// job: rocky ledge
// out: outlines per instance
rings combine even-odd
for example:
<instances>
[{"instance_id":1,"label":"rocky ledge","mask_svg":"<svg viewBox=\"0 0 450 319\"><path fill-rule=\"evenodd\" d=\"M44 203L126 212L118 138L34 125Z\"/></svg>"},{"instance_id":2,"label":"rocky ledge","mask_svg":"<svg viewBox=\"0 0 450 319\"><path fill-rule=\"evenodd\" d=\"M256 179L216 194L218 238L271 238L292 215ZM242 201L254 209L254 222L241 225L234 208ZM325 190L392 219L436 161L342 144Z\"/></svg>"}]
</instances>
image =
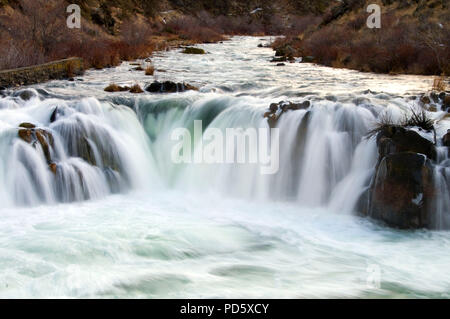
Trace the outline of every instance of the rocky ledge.
<instances>
[{"instance_id":1,"label":"rocky ledge","mask_svg":"<svg viewBox=\"0 0 450 319\"><path fill-rule=\"evenodd\" d=\"M430 141L414 131L395 125L388 125L380 129L376 137L379 156L376 170L369 189L361 197L358 209L363 215L383 222L390 226L403 229L434 228L432 204L435 192L433 178L433 169L437 156L436 146Z\"/></svg>"},{"instance_id":2,"label":"rocky ledge","mask_svg":"<svg viewBox=\"0 0 450 319\"><path fill-rule=\"evenodd\" d=\"M440 194L436 181L436 170L438 158L436 144L412 130L398 125L386 125L379 129L376 135L376 141L379 154L374 176L371 181L370 186L360 197L356 210L363 215L382 222L389 226L402 229L437 229L446 228L450 226L437 223L435 199L439 199L443 196L449 196L449 194ZM438 144L448 148L450 155L450 130L439 140Z\"/></svg>"}]
</instances>

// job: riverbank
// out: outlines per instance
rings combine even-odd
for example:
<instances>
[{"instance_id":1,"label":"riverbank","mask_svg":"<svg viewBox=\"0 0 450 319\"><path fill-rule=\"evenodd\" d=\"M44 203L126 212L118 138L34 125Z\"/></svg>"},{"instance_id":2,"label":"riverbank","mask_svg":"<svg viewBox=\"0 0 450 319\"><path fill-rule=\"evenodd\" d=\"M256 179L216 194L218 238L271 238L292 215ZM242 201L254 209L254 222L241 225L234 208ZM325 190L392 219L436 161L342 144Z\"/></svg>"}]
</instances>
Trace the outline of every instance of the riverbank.
<instances>
[{"instance_id":1,"label":"riverbank","mask_svg":"<svg viewBox=\"0 0 450 319\"><path fill-rule=\"evenodd\" d=\"M9 87L15 87L40 83L57 79L69 79L75 76L82 75L84 71L83 59L74 57L71 58L60 60L38 65L7 70L0 71L0 87L8 88Z\"/></svg>"}]
</instances>

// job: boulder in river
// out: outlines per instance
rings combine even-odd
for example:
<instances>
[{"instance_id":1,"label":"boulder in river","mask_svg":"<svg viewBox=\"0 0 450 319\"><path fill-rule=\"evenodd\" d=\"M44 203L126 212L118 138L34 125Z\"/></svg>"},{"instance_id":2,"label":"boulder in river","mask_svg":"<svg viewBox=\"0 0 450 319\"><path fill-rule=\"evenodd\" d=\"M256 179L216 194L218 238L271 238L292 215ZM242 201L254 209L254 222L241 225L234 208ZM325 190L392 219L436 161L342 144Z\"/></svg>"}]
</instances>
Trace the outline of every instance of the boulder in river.
<instances>
[{"instance_id":1,"label":"boulder in river","mask_svg":"<svg viewBox=\"0 0 450 319\"><path fill-rule=\"evenodd\" d=\"M390 226L403 229L408 229L429 228L433 212L429 208L434 191L432 176L432 166L429 159L425 156L421 154L409 152L401 152L403 153L390 154L383 158L377 170L374 182L371 189L371 197L368 212L370 217L383 222Z\"/></svg>"},{"instance_id":2,"label":"boulder in river","mask_svg":"<svg viewBox=\"0 0 450 319\"><path fill-rule=\"evenodd\" d=\"M182 52L182 53L187 54L206 54L206 53L203 49L199 48L191 47L186 47Z\"/></svg>"},{"instance_id":3,"label":"boulder in river","mask_svg":"<svg viewBox=\"0 0 450 319\"><path fill-rule=\"evenodd\" d=\"M397 125L385 125L379 129L376 137L379 156L378 164L369 189L361 197L357 206L359 212L372 218L383 222L392 227L406 229L433 228L432 222L434 211L431 207L435 192L433 177L434 163L437 158L437 150L433 143L416 132Z\"/></svg>"},{"instance_id":4,"label":"boulder in river","mask_svg":"<svg viewBox=\"0 0 450 319\"><path fill-rule=\"evenodd\" d=\"M443 136L442 141L444 146L450 147L450 130L447 130L447 133Z\"/></svg>"},{"instance_id":5,"label":"boulder in river","mask_svg":"<svg viewBox=\"0 0 450 319\"><path fill-rule=\"evenodd\" d=\"M23 123L19 125L18 134L19 138L35 147L39 144L41 148L48 163L52 162L50 149L53 147L54 141L52 133L44 129L36 128L35 124L27 123Z\"/></svg>"},{"instance_id":6,"label":"boulder in river","mask_svg":"<svg viewBox=\"0 0 450 319\"><path fill-rule=\"evenodd\" d=\"M170 81L160 82L156 81L145 87L147 88L144 89L148 92L155 93L174 93L181 92L189 90L198 90L198 88L186 83L177 83Z\"/></svg>"},{"instance_id":7,"label":"boulder in river","mask_svg":"<svg viewBox=\"0 0 450 319\"><path fill-rule=\"evenodd\" d=\"M272 103L269 107L269 111L268 111L264 114L264 118L267 118L270 126L272 127L275 126L276 122L281 116L284 113L291 110L293 111L298 110L305 110L309 108L311 104L310 101L306 101L299 103L280 101L282 102L276 103ZM281 112L278 111L281 110Z\"/></svg>"},{"instance_id":8,"label":"boulder in river","mask_svg":"<svg viewBox=\"0 0 450 319\"><path fill-rule=\"evenodd\" d=\"M437 156L437 151L435 146L433 143L416 132L397 125L385 125L379 132L377 136L377 142L380 158L381 159L388 155L403 152L409 152L418 153L426 155L429 159L436 160Z\"/></svg>"}]
</instances>

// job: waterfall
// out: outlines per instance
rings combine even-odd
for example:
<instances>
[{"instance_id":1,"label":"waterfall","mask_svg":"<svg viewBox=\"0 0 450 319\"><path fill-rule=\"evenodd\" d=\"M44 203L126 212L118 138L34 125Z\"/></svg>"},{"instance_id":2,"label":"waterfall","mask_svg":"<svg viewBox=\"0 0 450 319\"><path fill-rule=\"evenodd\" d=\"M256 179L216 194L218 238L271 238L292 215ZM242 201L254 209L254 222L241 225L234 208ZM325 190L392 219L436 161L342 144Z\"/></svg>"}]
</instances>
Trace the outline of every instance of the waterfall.
<instances>
[{"instance_id":1,"label":"waterfall","mask_svg":"<svg viewBox=\"0 0 450 319\"><path fill-rule=\"evenodd\" d=\"M398 119L406 105L398 102L384 108L370 103L357 103L353 100L336 101L332 99L314 98L308 108L283 113L272 126L263 115L267 107L273 101L250 96L234 96L211 93L206 95L178 95L156 98L145 96L127 101L118 100L113 103L91 98L69 101L56 98L41 98L37 91L31 90L31 99L25 101L18 95L5 97L0 101L3 109L0 130L0 150L2 157L0 164L0 198L7 206L78 201L101 198L114 193L123 193L129 190L166 187L182 189L189 192L217 192L228 196L261 201L293 201L302 206L329 207L333 212L354 212L360 196L368 189L378 158L377 147L374 138L364 138L380 115L387 113ZM172 161L171 153L174 143L170 136L176 128L185 128L194 133L194 122L202 120L203 132L210 128L218 129L225 134L228 128L280 129L279 170L273 175L260 174L260 163L201 163L177 164ZM447 147L439 147L438 160L434 168L435 198L432 205L435 212L435 223L438 228L449 228L449 161ZM193 154L201 155L202 147L208 143L208 137L192 135ZM301 98L299 104L307 99Z\"/></svg>"},{"instance_id":2,"label":"waterfall","mask_svg":"<svg viewBox=\"0 0 450 319\"><path fill-rule=\"evenodd\" d=\"M90 98L69 102L57 99L49 99L42 101L36 97L27 102L15 97L7 97L1 102L4 107L0 129L0 197L5 205L36 205L44 203L68 202L102 198L110 194L159 184L147 137L135 114L129 107L116 105Z\"/></svg>"},{"instance_id":3,"label":"waterfall","mask_svg":"<svg viewBox=\"0 0 450 319\"><path fill-rule=\"evenodd\" d=\"M170 179L170 185L192 191L209 191L214 190L224 194L250 199L267 200L291 200L307 206L320 206L329 205L339 210L351 212L364 188L368 186L377 158L376 146L373 140L369 141L363 138L376 118L370 109L349 103L342 104L324 100L314 102L310 109L287 112L276 122L276 128L280 129L280 169L276 174L267 176L259 174L259 164L239 163L177 165L170 163L168 147L171 143L169 136L170 131L177 127L192 128L194 120L204 120L204 130L208 127L218 128L225 133L226 129L231 127L248 128L269 128L267 119L263 118L264 108L264 101L249 97L219 97L213 96L181 106L180 101L173 98L166 98L156 102L141 100L137 108L147 131L152 138L152 151L163 174ZM198 151L198 141L193 141L194 151ZM203 144L209 143L203 139Z\"/></svg>"},{"instance_id":4,"label":"waterfall","mask_svg":"<svg viewBox=\"0 0 450 319\"><path fill-rule=\"evenodd\" d=\"M432 208L435 212L435 217L433 222L437 229L449 229L450 227L450 155L448 148L440 146L442 147L438 147L438 163L435 167L433 172L434 178L435 190L434 199L432 203Z\"/></svg>"}]
</instances>

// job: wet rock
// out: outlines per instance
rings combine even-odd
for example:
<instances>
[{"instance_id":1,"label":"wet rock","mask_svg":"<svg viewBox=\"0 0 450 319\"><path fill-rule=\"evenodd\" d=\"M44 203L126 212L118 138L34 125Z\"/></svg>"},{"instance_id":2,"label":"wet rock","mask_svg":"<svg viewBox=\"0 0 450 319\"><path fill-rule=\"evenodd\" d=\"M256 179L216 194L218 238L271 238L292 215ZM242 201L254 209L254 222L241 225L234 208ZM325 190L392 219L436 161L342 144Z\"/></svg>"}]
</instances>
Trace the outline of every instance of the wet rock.
<instances>
[{"instance_id":1,"label":"wet rock","mask_svg":"<svg viewBox=\"0 0 450 319\"><path fill-rule=\"evenodd\" d=\"M20 129L18 132L18 136L24 141L28 143L31 143L32 141L32 133L31 129Z\"/></svg>"},{"instance_id":2,"label":"wet rock","mask_svg":"<svg viewBox=\"0 0 450 319\"><path fill-rule=\"evenodd\" d=\"M446 109L450 108L450 94L448 94L444 97L443 102L443 104L444 108L448 108Z\"/></svg>"},{"instance_id":3,"label":"wet rock","mask_svg":"<svg viewBox=\"0 0 450 319\"><path fill-rule=\"evenodd\" d=\"M285 63L279 63L275 66L285 66Z\"/></svg>"},{"instance_id":4,"label":"wet rock","mask_svg":"<svg viewBox=\"0 0 450 319\"><path fill-rule=\"evenodd\" d=\"M34 92L30 90L23 90L19 92L18 95L22 100L27 101L36 96L35 92Z\"/></svg>"},{"instance_id":5,"label":"wet rock","mask_svg":"<svg viewBox=\"0 0 450 319\"><path fill-rule=\"evenodd\" d=\"M313 63L315 59L313 56L307 56L302 58L302 63Z\"/></svg>"},{"instance_id":6,"label":"wet rock","mask_svg":"<svg viewBox=\"0 0 450 319\"><path fill-rule=\"evenodd\" d=\"M269 107L270 112L274 113L278 111L279 106L280 105L276 103L272 103Z\"/></svg>"},{"instance_id":7,"label":"wet rock","mask_svg":"<svg viewBox=\"0 0 450 319\"><path fill-rule=\"evenodd\" d=\"M430 98L434 103L438 103L439 101L439 97L437 93L435 92L431 92L430 94Z\"/></svg>"},{"instance_id":8,"label":"wet rock","mask_svg":"<svg viewBox=\"0 0 450 319\"><path fill-rule=\"evenodd\" d=\"M443 136L442 141L444 146L450 147L450 130L448 130L446 134Z\"/></svg>"},{"instance_id":9,"label":"wet rock","mask_svg":"<svg viewBox=\"0 0 450 319\"><path fill-rule=\"evenodd\" d=\"M428 209L434 190L432 178L432 165L425 155L408 152L388 155L383 158L377 170L375 181L371 190L371 198L368 213L370 217L383 222L390 226L403 229L408 229L429 228L431 225L431 217L432 211Z\"/></svg>"},{"instance_id":10,"label":"wet rock","mask_svg":"<svg viewBox=\"0 0 450 319\"><path fill-rule=\"evenodd\" d=\"M50 117L50 123L52 123L56 121L58 113L58 107L56 107L52 113Z\"/></svg>"},{"instance_id":11,"label":"wet rock","mask_svg":"<svg viewBox=\"0 0 450 319\"><path fill-rule=\"evenodd\" d=\"M276 48L275 56L278 57L293 57L295 53L295 51L290 45L286 45L281 47Z\"/></svg>"},{"instance_id":12,"label":"wet rock","mask_svg":"<svg viewBox=\"0 0 450 319\"><path fill-rule=\"evenodd\" d=\"M281 101L282 102L276 103L272 103L269 107L269 111L265 112L263 116L265 118L267 118L269 123L270 127L274 127L277 121L281 116L284 113L290 110L294 111L297 110L305 109L309 108L310 104L310 101L305 101L301 103L297 103Z\"/></svg>"},{"instance_id":13,"label":"wet rock","mask_svg":"<svg viewBox=\"0 0 450 319\"><path fill-rule=\"evenodd\" d=\"M182 53L187 54L206 54L206 53L203 49L199 48L191 47L186 47L182 52Z\"/></svg>"},{"instance_id":14,"label":"wet rock","mask_svg":"<svg viewBox=\"0 0 450 319\"><path fill-rule=\"evenodd\" d=\"M412 152L426 155L429 159L436 160L437 156L437 151L435 145L430 141L414 131L406 129L404 127L393 125L387 125L381 129L377 136L377 142L380 158L381 159L388 155L403 152Z\"/></svg>"},{"instance_id":15,"label":"wet rock","mask_svg":"<svg viewBox=\"0 0 450 319\"><path fill-rule=\"evenodd\" d=\"M155 81L146 87L145 89L147 92L156 93L172 93L181 92L189 90L197 90L199 89L189 84L183 83L177 83L170 81L161 82Z\"/></svg>"},{"instance_id":16,"label":"wet rock","mask_svg":"<svg viewBox=\"0 0 450 319\"><path fill-rule=\"evenodd\" d=\"M50 163L49 166L50 171L54 174L56 175L57 171L57 164L55 163Z\"/></svg>"},{"instance_id":17,"label":"wet rock","mask_svg":"<svg viewBox=\"0 0 450 319\"><path fill-rule=\"evenodd\" d=\"M287 57L283 56L281 57L274 57L270 62L274 63L279 62L287 62Z\"/></svg>"},{"instance_id":18,"label":"wet rock","mask_svg":"<svg viewBox=\"0 0 450 319\"><path fill-rule=\"evenodd\" d=\"M32 129L36 127L37 126L31 123L23 122L25 123L22 123L18 126L21 128Z\"/></svg>"},{"instance_id":19,"label":"wet rock","mask_svg":"<svg viewBox=\"0 0 450 319\"><path fill-rule=\"evenodd\" d=\"M423 95L420 100L421 103L425 105L431 103L431 99L428 96L424 95Z\"/></svg>"},{"instance_id":20,"label":"wet rock","mask_svg":"<svg viewBox=\"0 0 450 319\"><path fill-rule=\"evenodd\" d=\"M19 138L26 142L26 143L30 144L34 147L40 146L48 163L51 163L51 150L50 150L53 146L54 142L53 135L49 132L43 129L37 129L33 124L27 123L20 124L28 127L29 128L23 128L19 129L18 134Z\"/></svg>"},{"instance_id":21,"label":"wet rock","mask_svg":"<svg viewBox=\"0 0 450 319\"><path fill-rule=\"evenodd\" d=\"M289 110L296 110L307 109L310 105L310 101L305 101L301 103L285 102L280 102L279 106L283 112L285 112Z\"/></svg>"}]
</instances>

